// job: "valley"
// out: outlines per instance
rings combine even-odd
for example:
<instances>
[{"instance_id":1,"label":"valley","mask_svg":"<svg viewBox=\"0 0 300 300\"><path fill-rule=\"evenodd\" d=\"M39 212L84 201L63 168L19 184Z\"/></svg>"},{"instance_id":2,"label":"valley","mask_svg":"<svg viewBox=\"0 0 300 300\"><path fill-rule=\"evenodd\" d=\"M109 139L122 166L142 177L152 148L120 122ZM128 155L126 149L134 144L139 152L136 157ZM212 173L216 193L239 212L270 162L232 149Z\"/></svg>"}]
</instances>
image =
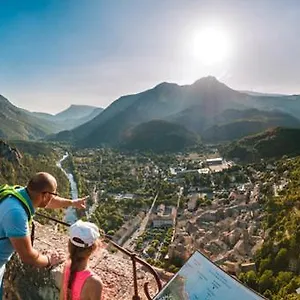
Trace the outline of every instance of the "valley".
<instances>
[{"instance_id":1,"label":"valley","mask_svg":"<svg viewBox=\"0 0 300 300\"><path fill-rule=\"evenodd\" d=\"M188 86L164 83L144 92L119 98L106 109L88 106L73 106L55 115L28 112L15 107L5 98L0 99L6 119L0 129L0 136L3 140L0 144L0 183L21 184L25 185L28 178L37 171L46 171L55 175L59 183L58 190L60 194L67 197L77 184L78 197L89 195L86 211L55 212L44 209L43 213L71 222L78 218L94 222L117 243L132 251L158 269L173 273L177 272L195 250L199 250L227 272L238 278L245 284L272 300L293 299L300 284L300 262L298 254L299 216L299 201L300 121L297 117L297 110L293 105L300 100L299 96L261 96L233 90L212 77L205 77ZM63 234L64 228L56 225L55 230ZM49 223L42 218L36 219L43 224ZM288 103L283 108L279 99ZM121 255L116 253L115 260L121 259Z\"/></svg>"},{"instance_id":2,"label":"valley","mask_svg":"<svg viewBox=\"0 0 300 300\"><path fill-rule=\"evenodd\" d=\"M299 218L292 211L297 210L298 202L291 202L292 192L297 180L294 174L298 174L298 167L299 158L285 158L281 159L239 164L219 158L215 148L207 147L204 152L166 155L156 154L121 152L110 149L92 149L75 151L72 156L75 172L82 174L81 181L86 183L86 189L90 190L95 186L98 193L96 209L89 219L96 223L110 234L116 242L133 251L153 265L175 273L195 250L199 250L229 273L239 278L255 290L274 299L280 299L276 295L287 295L295 290L300 279L298 275L298 259L294 258L293 250L289 246L298 231L290 232L288 238L278 227L278 222L287 222L291 218ZM277 218L273 213L274 204L279 215L289 207L286 220ZM285 245L284 252L280 246L270 251L269 244L276 240L278 245ZM287 291L286 282L282 278L283 274L292 280ZM286 261L278 267L274 261Z\"/></svg>"}]
</instances>

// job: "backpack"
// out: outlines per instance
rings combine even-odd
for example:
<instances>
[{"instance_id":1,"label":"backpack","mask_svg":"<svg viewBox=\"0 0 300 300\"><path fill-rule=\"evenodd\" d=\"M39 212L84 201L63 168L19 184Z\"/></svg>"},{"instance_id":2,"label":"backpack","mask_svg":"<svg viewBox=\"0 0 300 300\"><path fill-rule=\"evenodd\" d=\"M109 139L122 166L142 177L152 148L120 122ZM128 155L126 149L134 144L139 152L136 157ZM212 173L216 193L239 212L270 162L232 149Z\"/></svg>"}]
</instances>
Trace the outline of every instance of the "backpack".
<instances>
[{"instance_id":1,"label":"backpack","mask_svg":"<svg viewBox=\"0 0 300 300\"><path fill-rule=\"evenodd\" d=\"M19 200L27 214L28 218L28 222L31 223L32 221L33 216L31 212L30 208L26 200L17 190L18 189L23 187L17 185L11 186L7 184L5 184L0 186L0 202L9 196L13 196L17 199ZM6 239L8 237L0 237L0 240Z\"/></svg>"}]
</instances>

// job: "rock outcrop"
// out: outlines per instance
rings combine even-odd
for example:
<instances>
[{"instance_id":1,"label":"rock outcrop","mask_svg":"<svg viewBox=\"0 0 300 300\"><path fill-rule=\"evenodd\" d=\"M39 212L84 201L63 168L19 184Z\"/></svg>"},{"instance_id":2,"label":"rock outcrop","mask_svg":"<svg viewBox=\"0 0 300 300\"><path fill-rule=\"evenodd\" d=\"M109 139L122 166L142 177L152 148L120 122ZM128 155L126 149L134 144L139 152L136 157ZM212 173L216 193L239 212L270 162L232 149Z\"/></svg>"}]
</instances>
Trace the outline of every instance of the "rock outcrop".
<instances>
[{"instance_id":1,"label":"rock outcrop","mask_svg":"<svg viewBox=\"0 0 300 300\"><path fill-rule=\"evenodd\" d=\"M50 300L58 299L61 277L63 266L59 266L51 271L23 265L16 256L8 265L4 283L5 289L5 295L3 299L8 300L18 299L19 300ZM133 288L132 261L118 252L113 253L108 248L101 249L92 257L90 265L94 272L101 277L105 287L105 299L110 299L127 300L131 299L134 293ZM68 237L66 233L60 232L50 225L46 225L36 224L36 235L34 245L35 248L41 251L46 251L52 249L63 249L67 251ZM149 282L150 293L153 297L156 292L156 285L153 276L149 273L141 266L137 265L137 272L139 292L141 299L147 299L143 291L143 286L145 282Z\"/></svg>"},{"instance_id":2,"label":"rock outcrop","mask_svg":"<svg viewBox=\"0 0 300 300\"><path fill-rule=\"evenodd\" d=\"M2 158L6 159L11 162L20 164L20 161L22 157L21 153L17 149L10 146L2 140L0 140L0 159Z\"/></svg>"}]
</instances>

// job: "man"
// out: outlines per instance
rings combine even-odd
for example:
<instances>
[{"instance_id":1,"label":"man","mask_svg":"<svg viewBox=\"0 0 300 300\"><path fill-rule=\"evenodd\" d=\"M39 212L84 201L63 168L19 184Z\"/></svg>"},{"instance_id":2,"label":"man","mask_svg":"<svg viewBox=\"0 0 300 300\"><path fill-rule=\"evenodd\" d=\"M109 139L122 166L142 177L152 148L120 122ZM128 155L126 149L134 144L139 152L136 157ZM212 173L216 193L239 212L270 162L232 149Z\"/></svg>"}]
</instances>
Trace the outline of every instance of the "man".
<instances>
[{"instance_id":1,"label":"man","mask_svg":"<svg viewBox=\"0 0 300 300\"><path fill-rule=\"evenodd\" d=\"M46 255L40 253L32 247L28 223L28 215L21 201L12 196L8 196L0 201L0 290L0 299L2 299L2 293L3 277L5 269L5 265L9 260L15 250L23 262L29 264L39 267L49 267L61 263L64 259L64 254L60 251L53 251ZM48 173L41 172L36 174L28 183L27 187L18 189L18 193L25 199L32 215L34 214L35 209L39 207L46 208L66 208L72 206L80 209L85 208L85 203L86 197L74 200L66 199L59 197L56 192L57 188L57 183L55 178Z\"/></svg>"}]
</instances>

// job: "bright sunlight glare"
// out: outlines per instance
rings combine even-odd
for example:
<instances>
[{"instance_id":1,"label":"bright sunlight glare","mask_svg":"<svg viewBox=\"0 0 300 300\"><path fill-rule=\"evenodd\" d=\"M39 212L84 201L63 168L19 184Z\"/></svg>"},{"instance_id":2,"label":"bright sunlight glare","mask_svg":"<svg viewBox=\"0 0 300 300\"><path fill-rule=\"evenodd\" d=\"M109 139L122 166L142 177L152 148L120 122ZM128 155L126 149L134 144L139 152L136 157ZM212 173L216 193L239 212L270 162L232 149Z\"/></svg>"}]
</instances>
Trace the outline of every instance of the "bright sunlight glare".
<instances>
[{"instance_id":1,"label":"bright sunlight glare","mask_svg":"<svg viewBox=\"0 0 300 300\"><path fill-rule=\"evenodd\" d=\"M193 37L192 46L192 53L194 57L202 63L206 65L213 65L224 62L231 54L232 47L230 39L226 32L219 28L209 27L195 33Z\"/></svg>"}]
</instances>

